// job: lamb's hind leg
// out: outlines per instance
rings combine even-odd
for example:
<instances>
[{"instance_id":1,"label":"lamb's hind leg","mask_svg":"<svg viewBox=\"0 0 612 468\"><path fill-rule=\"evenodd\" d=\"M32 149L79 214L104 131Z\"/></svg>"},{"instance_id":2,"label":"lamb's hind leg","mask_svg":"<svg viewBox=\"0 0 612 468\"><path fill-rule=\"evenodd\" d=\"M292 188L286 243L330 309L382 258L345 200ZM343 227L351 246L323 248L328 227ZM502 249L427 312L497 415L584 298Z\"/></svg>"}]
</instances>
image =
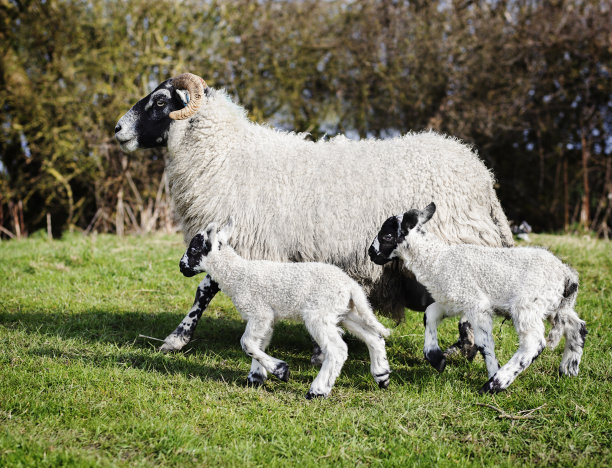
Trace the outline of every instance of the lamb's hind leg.
<instances>
[{"instance_id":1,"label":"lamb's hind leg","mask_svg":"<svg viewBox=\"0 0 612 468\"><path fill-rule=\"evenodd\" d=\"M522 330L517 327L517 332L519 336L519 348L509 361L497 371L481 389L479 393L496 393L508 387L516 378L523 371L536 359L545 347L546 343L545 336L545 330L543 322L539 321L533 321L530 328Z\"/></svg>"},{"instance_id":2,"label":"lamb's hind leg","mask_svg":"<svg viewBox=\"0 0 612 468\"><path fill-rule=\"evenodd\" d=\"M370 367L371 373L380 388L387 388L389 384L389 377L391 372L387 358L384 338L369 327L361 320L357 314L351 313L348 317L344 319L342 323L346 328L350 332L363 341L367 345L370 357L371 365Z\"/></svg>"},{"instance_id":3,"label":"lamb's hind leg","mask_svg":"<svg viewBox=\"0 0 612 468\"><path fill-rule=\"evenodd\" d=\"M324 357L323 363L319 372L306 395L307 399L328 396L347 358L348 352L347 345L342 339L339 328L336 323L327 323L322 321L310 320L305 322L306 327L316 341L321 347Z\"/></svg>"},{"instance_id":4,"label":"lamb's hind leg","mask_svg":"<svg viewBox=\"0 0 612 468\"><path fill-rule=\"evenodd\" d=\"M264 320L258 317L258 319L248 320L245 331L241 339L241 345L246 354L256 360L263 368L283 381L287 382L289 375L289 368L286 362L275 358L265 353L262 349L263 345L272 333L273 320ZM252 364L251 370L254 369Z\"/></svg>"},{"instance_id":5,"label":"lamb's hind leg","mask_svg":"<svg viewBox=\"0 0 612 468\"><path fill-rule=\"evenodd\" d=\"M174 331L169 335L165 339L159 350L165 353L179 351L190 341L192 337L198 322L207 306L219 290L218 284L211 279L210 275L207 275L200 283L196 291L195 299L191 309Z\"/></svg>"}]
</instances>

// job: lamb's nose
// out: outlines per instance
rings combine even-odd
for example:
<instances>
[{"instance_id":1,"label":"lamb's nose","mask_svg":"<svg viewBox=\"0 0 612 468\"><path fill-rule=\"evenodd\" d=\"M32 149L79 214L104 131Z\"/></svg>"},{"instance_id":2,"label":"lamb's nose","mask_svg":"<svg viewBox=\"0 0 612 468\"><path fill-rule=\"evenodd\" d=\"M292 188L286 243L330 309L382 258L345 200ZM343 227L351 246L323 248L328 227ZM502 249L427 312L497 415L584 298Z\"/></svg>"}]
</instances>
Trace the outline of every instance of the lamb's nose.
<instances>
[{"instance_id":1,"label":"lamb's nose","mask_svg":"<svg viewBox=\"0 0 612 468\"><path fill-rule=\"evenodd\" d=\"M115 133L116 133L120 132L122 128L120 124L117 124L115 128Z\"/></svg>"}]
</instances>

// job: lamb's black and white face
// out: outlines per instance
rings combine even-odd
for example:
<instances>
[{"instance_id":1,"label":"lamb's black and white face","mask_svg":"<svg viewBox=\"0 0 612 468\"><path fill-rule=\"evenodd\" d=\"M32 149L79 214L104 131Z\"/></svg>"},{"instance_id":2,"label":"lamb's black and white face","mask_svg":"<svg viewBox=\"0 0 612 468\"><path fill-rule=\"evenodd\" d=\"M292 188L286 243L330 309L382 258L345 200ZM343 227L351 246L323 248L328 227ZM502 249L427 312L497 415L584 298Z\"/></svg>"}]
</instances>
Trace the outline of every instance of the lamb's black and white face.
<instances>
[{"instance_id":1,"label":"lamb's black and white face","mask_svg":"<svg viewBox=\"0 0 612 468\"><path fill-rule=\"evenodd\" d=\"M396 250L401 244L405 243L409 234L413 228L417 230L432 217L435 211L435 205L433 202L422 210L412 209L399 216L392 216L385 221L370 247L368 251L371 260L378 265L384 265L396 257Z\"/></svg>"},{"instance_id":2,"label":"lamb's black and white face","mask_svg":"<svg viewBox=\"0 0 612 468\"><path fill-rule=\"evenodd\" d=\"M196 234L192 239L185 253L182 257L179 264L181 272L185 277L191 277L197 274L205 271L205 259L212 247L208 232L204 231L203 232Z\"/></svg>"},{"instance_id":3,"label":"lamb's black and white face","mask_svg":"<svg viewBox=\"0 0 612 468\"><path fill-rule=\"evenodd\" d=\"M195 235L192 239L185 253L182 257L179 263L180 269L184 276L191 277L199 273L207 271L207 258L210 253L218 250L227 243L233 232L234 226L234 221L231 216L229 221L219 229L216 222L210 223L205 230Z\"/></svg>"},{"instance_id":4,"label":"lamb's black and white face","mask_svg":"<svg viewBox=\"0 0 612 468\"><path fill-rule=\"evenodd\" d=\"M168 116L172 112L184 108L188 101L188 93L183 90L177 90L171 83L171 79L163 82L150 94L136 103L118 122L115 128L115 137L121 146L122 150L131 152L141 148L166 147L168 138L168 133L171 123L175 121Z\"/></svg>"}]
</instances>

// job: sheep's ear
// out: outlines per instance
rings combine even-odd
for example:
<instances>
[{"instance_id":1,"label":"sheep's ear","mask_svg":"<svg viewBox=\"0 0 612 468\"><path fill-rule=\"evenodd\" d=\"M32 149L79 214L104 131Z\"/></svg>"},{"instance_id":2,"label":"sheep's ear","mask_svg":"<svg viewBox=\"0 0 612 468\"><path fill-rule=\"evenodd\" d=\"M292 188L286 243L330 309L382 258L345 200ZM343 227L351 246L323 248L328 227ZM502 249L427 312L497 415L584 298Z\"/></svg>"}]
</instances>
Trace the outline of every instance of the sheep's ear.
<instances>
[{"instance_id":1,"label":"sheep's ear","mask_svg":"<svg viewBox=\"0 0 612 468\"><path fill-rule=\"evenodd\" d=\"M235 226L234 218L230 217L227 223L221 227L218 234L219 234L219 239L220 241L227 242L230 238L234 230L234 224Z\"/></svg>"},{"instance_id":2,"label":"sheep's ear","mask_svg":"<svg viewBox=\"0 0 612 468\"><path fill-rule=\"evenodd\" d=\"M421 211L419 213L418 218L418 222L420 225L424 224L429 221L435 212L436 211L436 207L433 201L430 204Z\"/></svg>"}]
</instances>

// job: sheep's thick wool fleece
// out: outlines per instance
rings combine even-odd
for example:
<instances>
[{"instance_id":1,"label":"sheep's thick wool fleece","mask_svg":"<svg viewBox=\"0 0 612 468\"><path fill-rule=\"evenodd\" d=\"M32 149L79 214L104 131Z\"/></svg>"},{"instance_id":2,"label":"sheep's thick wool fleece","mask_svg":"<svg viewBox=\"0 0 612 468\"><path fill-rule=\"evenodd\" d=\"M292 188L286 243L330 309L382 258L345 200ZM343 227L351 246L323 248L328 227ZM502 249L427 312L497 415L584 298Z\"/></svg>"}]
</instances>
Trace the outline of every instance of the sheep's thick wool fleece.
<instances>
[{"instance_id":1,"label":"sheep's thick wool fleece","mask_svg":"<svg viewBox=\"0 0 612 468\"><path fill-rule=\"evenodd\" d=\"M493 188L493 178L482 162L469 148L456 140L433 133L409 134L395 139L352 141L342 137L316 142L307 141L300 135L252 123L247 117L243 108L233 103L223 91L210 90L197 114L190 119L173 123L170 128L168 144L169 158L167 168L171 193L186 242L211 221L223 222L233 215L240 229L234 235L234 245L240 256L278 261L311 261L332 263L340 267L364 286L369 287L380 278L383 270L368 259L367 249L379 226L389 216L413 206L424 206L434 200L438 208L437 220L429 228L449 243L462 242L495 246L512 245L512 235Z\"/></svg>"}]
</instances>

